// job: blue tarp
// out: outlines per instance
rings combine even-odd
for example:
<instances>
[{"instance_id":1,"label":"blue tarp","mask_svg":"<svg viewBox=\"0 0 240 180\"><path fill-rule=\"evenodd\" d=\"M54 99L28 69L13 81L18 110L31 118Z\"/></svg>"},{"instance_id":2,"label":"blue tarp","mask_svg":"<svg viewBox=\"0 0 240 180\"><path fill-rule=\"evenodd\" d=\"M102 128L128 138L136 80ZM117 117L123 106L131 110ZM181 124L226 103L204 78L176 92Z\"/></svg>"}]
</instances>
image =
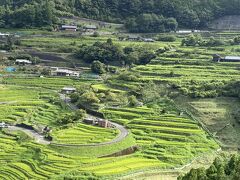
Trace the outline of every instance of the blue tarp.
<instances>
[{"instance_id":1,"label":"blue tarp","mask_svg":"<svg viewBox=\"0 0 240 180\"><path fill-rule=\"evenodd\" d=\"M5 71L8 72L15 72L16 70L16 68L12 67L9 67L5 68Z\"/></svg>"}]
</instances>

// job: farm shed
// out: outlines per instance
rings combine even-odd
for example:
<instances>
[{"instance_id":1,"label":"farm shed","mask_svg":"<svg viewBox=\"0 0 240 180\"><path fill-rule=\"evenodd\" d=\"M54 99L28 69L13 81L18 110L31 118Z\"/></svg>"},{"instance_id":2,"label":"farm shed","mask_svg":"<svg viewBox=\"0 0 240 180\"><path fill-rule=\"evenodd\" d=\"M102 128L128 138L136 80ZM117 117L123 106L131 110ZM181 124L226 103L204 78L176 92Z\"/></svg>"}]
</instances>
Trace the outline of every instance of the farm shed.
<instances>
[{"instance_id":1,"label":"farm shed","mask_svg":"<svg viewBox=\"0 0 240 180\"><path fill-rule=\"evenodd\" d=\"M213 61L216 62L240 62L240 56L227 56L223 58L219 55L218 54L214 54L213 57Z\"/></svg>"},{"instance_id":2,"label":"farm shed","mask_svg":"<svg viewBox=\"0 0 240 180\"><path fill-rule=\"evenodd\" d=\"M32 64L32 62L28 60L24 59L16 59L15 63L18 65L28 65Z\"/></svg>"},{"instance_id":3,"label":"farm shed","mask_svg":"<svg viewBox=\"0 0 240 180\"><path fill-rule=\"evenodd\" d=\"M70 31L77 31L77 26L73 25L62 25L61 28L61 30Z\"/></svg>"},{"instance_id":4,"label":"farm shed","mask_svg":"<svg viewBox=\"0 0 240 180\"><path fill-rule=\"evenodd\" d=\"M142 39L142 38L136 35L129 35L127 39L127 40L132 41L138 41Z\"/></svg>"},{"instance_id":5,"label":"farm shed","mask_svg":"<svg viewBox=\"0 0 240 180\"><path fill-rule=\"evenodd\" d=\"M10 34L5 33L1 33L0 31L0 38L2 39L10 36Z\"/></svg>"},{"instance_id":6,"label":"farm shed","mask_svg":"<svg viewBox=\"0 0 240 180\"><path fill-rule=\"evenodd\" d=\"M222 60L222 61L227 62L240 62L240 56L227 56L223 59Z\"/></svg>"},{"instance_id":7,"label":"farm shed","mask_svg":"<svg viewBox=\"0 0 240 180\"><path fill-rule=\"evenodd\" d=\"M74 77L79 77L80 75L80 73L76 71L74 71L67 69L63 69L56 67L52 67L51 70L51 75L54 76L59 76Z\"/></svg>"},{"instance_id":8,"label":"farm shed","mask_svg":"<svg viewBox=\"0 0 240 180\"><path fill-rule=\"evenodd\" d=\"M9 126L3 122L1 123L0 124L0 128L7 128Z\"/></svg>"},{"instance_id":9,"label":"farm shed","mask_svg":"<svg viewBox=\"0 0 240 180\"><path fill-rule=\"evenodd\" d=\"M155 42L155 40L151 38L144 38L143 41L146 42Z\"/></svg>"},{"instance_id":10,"label":"farm shed","mask_svg":"<svg viewBox=\"0 0 240 180\"><path fill-rule=\"evenodd\" d=\"M70 94L76 92L76 88L72 87L65 87L60 91L65 94Z\"/></svg>"},{"instance_id":11,"label":"farm shed","mask_svg":"<svg viewBox=\"0 0 240 180\"><path fill-rule=\"evenodd\" d=\"M84 30L87 31L94 31L98 29L97 26L93 25L86 25L85 27L84 25Z\"/></svg>"}]
</instances>

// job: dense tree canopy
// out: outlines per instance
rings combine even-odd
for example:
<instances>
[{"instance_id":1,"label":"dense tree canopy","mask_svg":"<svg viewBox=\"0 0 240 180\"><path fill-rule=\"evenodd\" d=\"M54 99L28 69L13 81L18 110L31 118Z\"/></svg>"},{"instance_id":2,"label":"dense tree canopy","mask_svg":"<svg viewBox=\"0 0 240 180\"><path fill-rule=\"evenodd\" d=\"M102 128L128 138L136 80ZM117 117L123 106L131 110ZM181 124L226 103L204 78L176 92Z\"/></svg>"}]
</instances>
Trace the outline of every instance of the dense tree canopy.
<instances>
[{"instance_id":1,"label":"dense tree canopy","mask_svg":"<svg viewBox=\"0 0 240 180\"><path fill-rule=\"evenodd\" d=\"M76 57L88 63L92 63L93 61L92 68L93 72L102 73L103 73L104 67L99 63L110 64L116 64L125 65L142 64L142 65L150 63L150 61L156 57L155 52L143 49L136 49L131 47L127 47L123 48L112 43L111 39L110 39L106 42L97 42L92 45L85 45L81 46L79 50L76 53Z\"/></svg>"},{"instance_id":2,"label":"dense tree canopy","mask_svg":"<svg viewBox=\"0 0 240 180\"><path fill-rule=\"evenodd\" d=\"M202 1L196 0L119 0L41 0L1 0L0 5L0 25L3 26L21 27L30 26L39 26L50 25L57 20L55 16L77 15L78 16L90 18L125 23L127 19L127 26L132 31L139 31L144 32L147 30L143 27L147 24L150 32L157 32L175 29L178 21L179 26L191 28L204 27L213 19L226 15L233 15L240 14L240 5L238 0L206 0Z\"/></svg>"},{"instance_id":3,"label":"dense tree canopy","mask_svg":"<svg viewBox=\"0 0 240 180\"><path fill-rule=\"evenodd\" d=\"M0 2L0 27L15 27L19 28L26 27L31 27L36 26L34 27L50 26L57 21L54 13L55 8L54 3L51 2L47 0L43 1L40 1L37 3L30 1L30 0L25 3L22 3L25 1L16 1L4 0L7 2Z\"/></svg>"},{"instance_id":4,"label":"dense tree canopy","mask_svg":"<svg viewBox=\"0 0 240 180\"><path fill-rule=\"evenodd\" d=\"M141 14L135 18L131 18L127 20L126 25L127 29L132 32L140 32L145 33L152 32L150 33L165 32L174 31L177 29L178 25L178 24L175 18L164 18L163 16L154 14Z\"/></svg>"},{"instance_id":5,"label":"dense tree canopy","mask_svg":"<svg viewBox=\"0 0 240 180\"><path fill-rule=\"evenodd\" d=\"M240 160L239 156L235 155L232 155L229 159L224 157L222 158L223 157L216 158L212 165L207 169L201 168L197 169L193 169L188 173L185 175L178 178L178 180L224 180L226 179L231 180L235 180L240 179Z\"/></svg>"}]
</instances>

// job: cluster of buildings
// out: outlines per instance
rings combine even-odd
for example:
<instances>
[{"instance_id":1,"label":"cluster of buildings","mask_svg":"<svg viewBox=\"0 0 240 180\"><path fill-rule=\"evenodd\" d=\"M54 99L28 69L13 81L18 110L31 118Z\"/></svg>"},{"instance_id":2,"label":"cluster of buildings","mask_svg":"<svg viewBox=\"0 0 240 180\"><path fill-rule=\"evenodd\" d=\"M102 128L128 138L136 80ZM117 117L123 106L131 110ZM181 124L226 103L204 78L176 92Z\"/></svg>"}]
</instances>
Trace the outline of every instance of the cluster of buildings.
<instances>
[{"instance_id":1,"label":"cluster of buildings","mask_svg":"<svg viewBox=\"0 0 240 180\"><path fill-rule=\"evenodd\" d=\"M63 31L69 31L76 32L78 29L79 28L75 25L62 25L60 29ZM86 32L94 32L99 28L95 25L86 25L83 27L83 31Z\"/></svg>"},{"instance_id":2,"label":"cluster of buildings","mask_svg":"<svg viewBox=\"0 0 240 180\"><path fill-rule=\"evenodd\" d=\"M87 124L91 124L92 125L101 127L106 128L113 128L113 126L110 121L99 118L91 117L89 117L83 120L83 122Z\"/></svg>"}]
</instances>

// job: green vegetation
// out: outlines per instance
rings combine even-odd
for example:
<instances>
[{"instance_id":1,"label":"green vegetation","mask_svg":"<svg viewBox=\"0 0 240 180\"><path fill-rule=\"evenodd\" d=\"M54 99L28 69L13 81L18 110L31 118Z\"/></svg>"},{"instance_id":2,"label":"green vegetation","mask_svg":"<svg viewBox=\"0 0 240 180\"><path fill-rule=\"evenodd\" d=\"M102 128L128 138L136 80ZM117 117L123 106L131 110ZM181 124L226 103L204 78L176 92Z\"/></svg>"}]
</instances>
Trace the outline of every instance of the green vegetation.
<instances>
[{"instance_id":1,"label":"green vegetation","mask_svg":"<svg viewBox=\"0 0 240 180\"><path fill-rule=\"evenodd\" d=\"M23 122L27 124L34 124L53 125L55 124L55 120L58 115L62 110L61 104L59 101L55 100L56 94L47 92L46 90L40 90L33 88L24 88L16 86L1 86L0 96L0 100L3 104L0 105L0 115L1 121L12 123L19 123ZM49 102L54 102L58 107Z\"/></svg>"},{"instance_id":2,"label":"green vegetation","mask_svg":"<svg viewBox=\"0 0 240 180\"><path fill-rule=\"evenodd\" d=\"M56 23L56 18L54 12L53 14L54 9L54 5L48 1L43 1L39 3L30 3L27 1L20 1L16 0L12 1L5 0L0 2L0 16L1 20L0 23L0 27L12 27L16 28L31 27L35 27L50 26L54 24L52 23ZM50 29L51 31L51 26Z\"/></svg>"},{"instance_id":3,"label":"green vegetation","mask_svg":"<svg viewBox=\"0 0 240 180\"><path fill-rule=\"evenodd\" d=\"M142 153L144 157L152 159L157 159L166 163L171 167L182 165L189 161L189 157L193 157L197 155L208 151L217 148L217 146L212 140L207 138L205 133L198 127L197 123L185 117L178 117L174 112L173 107L170 106L169 109L172 109L172 114L170 111L166 114L158 114L151 108L146 107L130 108L110 108L103 111L107 117L119 123L124 124L131 130L137 142L142 148ZM167 108L163 105L162 109ZM158 111L162 111L159 108Z\"/></svg>"},{"instance_id":4,"label":"green vegetation","mask_svg":"<svg viewBox=\"0 0 240 180\"><path fill-rule=\"evenodd\" d=\"M80 123L73 127L65 128L58 130L57 129L54 133L53 131L54 141L54 142L60 144L78 144L76 145L83 144L91 144L103 142L107 142L116 137L117 133L116 131L109 129L105 129L98 127L87 125Z\"/></svg>"},{"instance_id":5,"label":"green vegetation","mask_svg":"<svg viewBox=\"0 0 240 180\"><path fill-rule=\"evenodd\" d=\"M66 124L79 122L83 120L84 120L84 119L86 116L86 111L85 111L81 109L77 111L76 112L63 114L61 117L58 117L58 122L60 125L64 125Z\"/></svg>"},{"instance_id":6,"label":"green vegetation","mask_svg":"<svg viewBox=\"0 0 240 180\"><path fill-rule=\"evenodd\" d=\"M239 114L238 116L239 110L239 100L236 98L221 98L191 99L180 97L177 100L177 104L182 107L185 107L195 118L200 119L203 124L208 128L221 143L223 148L229 148L237 150L240 143L239 140Z\"/></svg>"},{"instance_id":7,"label":"green vegetation","mask_svg":"<svg viewBox=\"0 0 240 180\"><path fill-rule=\"evenodd\" d=\"M155 14L141 14L141 15L135 18L130 18L126 23L126 28L131 32L150 33L166 32L175 31L177 30L178 24L175 18L164 18L163 16L159 16Z\"/></svg>"},{"instance_id":8,"label":"green vegetation","mask_svg":"<svg viewBox=\"0 0 240 180\"><path fill-rule=\"evenodd\" d=\"M123 39L116 34L106 35L99 30L99 34L87 35L76 32L49 32L37 30L27 30L18 30L25 35L19 39L20 43L14 43L10 52L1 53L0 82L0 120L13 125L21 123L31 126L39 132L44 128L51 128L46 135L52 138L52 142L48 145L44 145L26 133L5 128L0 130L0 160L3 165L0 169L0 179L69 179L115 179L138 172L165 170L171 170L179 173L186 164L190 164L189 168L193 167L192 162L202 156L206 157L220 148L224 150L238 150L239 144L239 101L240 93L239 74L240 64L236 62L212 62L212 54L219 54L223 57L229 55L240 55L239 40L240 32L211 32L188 35L178 33L158 34L141 34L142 40L131 40L131 36L123 33ZM140 17L145 17L142 27L135 23L135 31L146 32L146 27L156 33L155 25L169 31L169 27L176 28L175 16L159 12L155 12L149 16L149 12L140 12ZM85 124L83 120L86 116L86 112L82 110L73 111L73 105L123 126L129 130L128 135L121 141L114 142L121 134L120 130ZM79 13L75 5L80 9L92 1L71 1L58 4L58 0L49 2L56 17L60 10L70 12L70 6L73 14L89 16L87 11ZM49 66L60 66L57 58L48 63L48 55L62 58L64 62L61 66L66 66L80 72L80 77L61 77L51 76ZM197 7L189 16L194 17L195 25L189 25L193 21L188 16L189 11L185 9L185 5L179 5L179 2L164 2L165 5L177 5L185 14L188 22L179 23L180 27L185 23L193 28L204 22L204 16L199 22L194 14L201 15ZM16 58L25 58L31 60L39 60L25 53L36 53L44 56L44 61L36 61L37 65L18 66L13 63ZM58 94L63 87L76 87L76 92L61 100ZM16 68L16 72L7 72L5 68L11 66ZM140 21L133 11L133 15L125 16L131 18L135 21ZM123 16L120 12L117 17L109 16L114 21ZM158 6L154 0L152 3L159 7L163 6L163 1L158 1ZM27 7L19 4L16 8L21 10ZM215 174L222 172L222 165ZM128 4L136 5L137 1L132 1ZM34 3L30 6L38 7L38 3ZM106 18L103 12L100 19ZM77 22L78 17L70 20ZM72 104L65 105L70 99ZM148 38L156 41L147 42ZM105 7L107 14L111 12ZM91 15L97 18L101 15Z\"/></svg>"},{"instance_id":9,"label":"green vegetation","mask_svg":"<svg viewBox=\"0 0 240 180\"><path fill-rule=\"evenodd\" d=\"M140 32L152 32L170 30L174 30L178 22L181 27L195 28L198 27L206 27L210 21L218 17L231 14L232 15L239 14L239 5L237 1L231 1L217 0L205 1L183 0L179 1L175 0L170 2L165 0L149 0L147 1L143 0L137 1L121 0L110 0L96 1L91 0L87 1L81 0L72 1L62 0L50 0L52 1L45 0L40 2L36 0L31 1L23 0L3 0L0 4L1 27L38 27L51 25L54 23L58 23L58 18L64 16L71 16L75 15L94 19L118 22L128 22L126 27L128 27L132 30ZM153 27L153 26L160 27L157 29ZM25 18L27 13L29 18Z\"/></svg>"},{"instance_id":10,"label":"green vegetation","mask_svg":"<svg viewBox=\"0 0 240 180\"><path fill-rule=\"evenodd\" d=\"M226 179L233 180L238 179L240 178L239 173L239 166L240 160L238 155L233 155L230 157L225 157L227 156L220 157L215 159L212 165L207 169L201 168L197 169L193 169L188 173L185 175L178 178L178 180L193 180L207 179L205 180L212 179Z\"/></svg>"},{"instance_id":11,"label":"green vegetation","mask_svg":"<svg viewBox=\"0 0 240 180\"><path fill-rule=\"evenodd\" d=\"M126 64L124 65L141 64L146 64L150 62L151 60L155 58L155 56L154 52L150 51L144 50L141 48L137 48L135 49L131 47L125 47L124 49L114 44L113 45L112 39L108 39L106 43L97 42L90 46L83 45L76 54L77 58L78 58L88 63L91 63L95 61L99 61L106 64L110 64L109 63L117 65ZM97 65L96 62L91 66L95 68L93 70L99 69L96 71L99 72L103 73L106 68L102 65L98 63Z\"/></svg>"}]
</instances>

